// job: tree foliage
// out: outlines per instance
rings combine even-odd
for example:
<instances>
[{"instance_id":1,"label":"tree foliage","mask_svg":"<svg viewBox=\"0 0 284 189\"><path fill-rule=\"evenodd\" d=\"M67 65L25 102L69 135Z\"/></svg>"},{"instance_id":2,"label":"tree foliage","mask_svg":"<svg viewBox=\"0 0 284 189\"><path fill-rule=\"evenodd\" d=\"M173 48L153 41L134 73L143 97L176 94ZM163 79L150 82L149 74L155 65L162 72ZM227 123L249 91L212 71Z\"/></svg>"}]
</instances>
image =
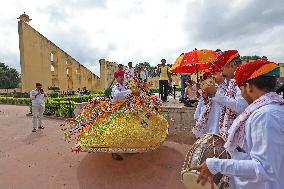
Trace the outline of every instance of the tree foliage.
<instances>
[{"instance_id":1,"label":"tree foliage","mask_svg":"<svg viewBox=\"0 0 284 189\"><path fill-rule=\"evenodd\" d=\"M0 62L0 89L10 89L17 88L20 82L20 76L19 72L15 69L14 68L10 68L3 63Z\"/></svg>"},{"instance_id":2,"label":"tree foliage","mask_svg":"<svg viewBox=\"0 0 284 189\"><path fill-rule=\"evenodd\" d=\"M256 60L261 59L261 57L256 55L252 56L243 56L240 58L244 61Z\"/></svg>"}]
</instances>

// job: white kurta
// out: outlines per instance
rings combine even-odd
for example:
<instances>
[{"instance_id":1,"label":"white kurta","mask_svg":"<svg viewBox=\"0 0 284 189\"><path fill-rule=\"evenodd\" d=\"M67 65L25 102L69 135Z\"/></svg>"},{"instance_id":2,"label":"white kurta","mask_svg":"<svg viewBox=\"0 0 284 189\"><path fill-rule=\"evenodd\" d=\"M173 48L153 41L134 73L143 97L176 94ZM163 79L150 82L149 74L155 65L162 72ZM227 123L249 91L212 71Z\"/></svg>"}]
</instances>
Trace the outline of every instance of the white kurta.
<instances>
[{"instance_id":1,"label":"white kurta","mask_svg":"<svg viewBox=\"0 0 284 189\"><path fill-rule=\"evenodd\" d=\"M195 121L199 121L198 120L201 116L202 112L204 112L205 107L206 107L204 103L203 97L199 97L197 106L195 111L194 116Z\"/></svg>"},{"instance_id":2,"label":"white kurta","mask_svg":"<svg viewBox=\"0 0 284 189\"><path fill-rule=\"evenodd\" d=\"M212 102L212 106L209 113L208 117L207 126L207 133L210 133L219 134L219 123L222 111L222 106L220 104L213 100ZM222 90L221 85L225 85L225 83L224 83L219 86L218 86L216 94L217 93L221 95L225 95L225 91Z\"/></svg>"},{"instance_id":3,"label":"white kurta","mask_svg":"<svg viewBox=\"0 0 284 189\"><path fill-rule=\"evenodd\" d=\"M125 77L124 75L125 81L126 83L132 80L133 80L134 76L134 68L128 68L125 72Z\"/></svg>"},{"instance_id":4,"label":"white kurta","mask_svg":"<svg viewBox=\"0 0 284 189\"><path fill-rule=\"evenodd\" d=\"M231 159L226 160L222 159L208 158L206 162L209 169L214 175L219 172L230 177L230 181L231 189L284 189L284 105L270 104L260 108L251 114L246 122L245 131L245 139L243 149L247 152L245 153L235 151Z\"/></svg>"},{"instance_id":5,"label":"white kurta","mask_svg":"<svg viewBox=\"0 0 284 189\"><path fill-rule=\"evenodd\" d=\"M248 105L248 104L244 98L242 97L240 88L238 87L236 87L236 95L235 99L231 98L227 96L226 97L224 93L220 93L220 91L217 91L215 96L211 99L214 99L212 100L218 103L222 106L223 106L227 107L236 112L237 116L238 115L243 112Z\"/></svg>"},{"instance_id":6,"label":"white kurta","mask_svg":"<svg viewBox=\"0 0 284 189\"><path fill-rule=\"evenodd\" d=\"M118 101L123 100L128 97L126 96L132 93L132 91L131 90L126 88L125 85L124 85L117 83L113 86L112 91L112 102L114 103Z\"/></svg>"},{"instance_id":7,"label":"white kurta","mask_svg":"<svg viewBox=\"0 0 284 189\"><path fill-rule=\"evenodd\" d=\"M46 94L45 92L42 94L37 95L38 93L39 92L35 89L30 92L30 97L32 100L32 106L38 106L36 107L40 106L44 107L45 106L45 102L44 102Z\"/></svg>"}]
</instances>

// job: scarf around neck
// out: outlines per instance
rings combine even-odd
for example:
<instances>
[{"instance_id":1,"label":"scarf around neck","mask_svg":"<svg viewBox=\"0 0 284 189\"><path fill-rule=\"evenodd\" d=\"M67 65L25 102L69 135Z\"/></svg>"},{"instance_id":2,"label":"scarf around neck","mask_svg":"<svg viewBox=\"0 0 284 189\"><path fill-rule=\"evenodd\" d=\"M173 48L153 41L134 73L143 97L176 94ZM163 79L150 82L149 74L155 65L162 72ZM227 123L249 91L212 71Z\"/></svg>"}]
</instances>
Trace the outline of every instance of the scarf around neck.
<instances>
[{"instance_id":1,"label":"scarf around neck","mask_svg":"<svg viewBox=\"0 0 284 189\"><path fill-rule=\"evenodd\" d=\"M226 139L227 139L228 133L228 131L234 120L237 116L236 112L229 108L224 106L222 110L221 116L219 122L220 135ZM225 96L227 96L234 99L236 98L237 88L238 87L235 80L233 79L232 78L229 82L228 87L226 91Z\"/></svg>"},{"instance_id":2,"label":"scarf around neck","mask_svg":"<svg viewBox=\"0 0 284 189\"><path fill-rule=\"evenodd\" d=\"M238 146L243 147L245 134L245 128L247 119L248 119L253 112L262 107L269 104L279 104L284 105L284 99L280 97L277 93L273 92L269 92L271 93L267 93L256 100L245 109L234 121L228 132L229 133L228 138L224 146L228 152L232 154L234 151Z\"/></svg>"}]
</instances>

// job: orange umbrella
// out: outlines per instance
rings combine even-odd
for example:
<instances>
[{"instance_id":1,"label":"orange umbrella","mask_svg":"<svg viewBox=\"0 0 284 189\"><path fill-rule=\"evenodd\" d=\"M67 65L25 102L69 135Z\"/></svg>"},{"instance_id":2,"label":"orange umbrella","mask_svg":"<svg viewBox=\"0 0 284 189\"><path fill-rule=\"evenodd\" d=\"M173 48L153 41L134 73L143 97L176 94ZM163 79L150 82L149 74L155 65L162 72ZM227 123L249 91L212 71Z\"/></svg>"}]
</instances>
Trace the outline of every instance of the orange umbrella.
<instances>
[{"instance_id":1,"label":"orange umbrella","mask_svg":"<svg viewBox=\"0 0 284 189\"><path fill-rule=\"evenodd\" d=\"M210 67L213 61L214 62L216 60L219 55L220 54L212 50L202 49L204 50L194 50L184 54L183 56L178 57L174 64L170 70L173 73L178 74L176 73L185 74L190 74L195 73L202 72Z\"/></svg>"},{"instance_id":2,"label":"orange umbrella","mask_svg":"<svg viewBox=\"0 0 284 189\"><path fill-rule=\"evenodd\" d=\"M174 62L174 63L170 69L169 71L172 73L172 70L174 70L178 68L179 67L182 60L184 56L184 53L182 53Z\"/></svg>"}]
</instances>

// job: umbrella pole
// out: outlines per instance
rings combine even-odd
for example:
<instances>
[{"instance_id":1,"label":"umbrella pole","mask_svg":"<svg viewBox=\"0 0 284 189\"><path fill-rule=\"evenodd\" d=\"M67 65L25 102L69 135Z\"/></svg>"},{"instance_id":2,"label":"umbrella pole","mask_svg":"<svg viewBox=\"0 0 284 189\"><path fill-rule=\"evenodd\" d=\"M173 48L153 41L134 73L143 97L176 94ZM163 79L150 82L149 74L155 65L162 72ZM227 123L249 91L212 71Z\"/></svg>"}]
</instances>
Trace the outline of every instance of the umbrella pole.
<instances>
[{"instance_id":1,"label":"umbrella pole","mask_svg":"<svg viewBox=\"0 0 284 189\"><path fill-rule=\"evenodd\" d=\"M197 83L199 83L198 70L197 63L196 66L196 73L197 79Z\"/></svg>"}]
</instances>

